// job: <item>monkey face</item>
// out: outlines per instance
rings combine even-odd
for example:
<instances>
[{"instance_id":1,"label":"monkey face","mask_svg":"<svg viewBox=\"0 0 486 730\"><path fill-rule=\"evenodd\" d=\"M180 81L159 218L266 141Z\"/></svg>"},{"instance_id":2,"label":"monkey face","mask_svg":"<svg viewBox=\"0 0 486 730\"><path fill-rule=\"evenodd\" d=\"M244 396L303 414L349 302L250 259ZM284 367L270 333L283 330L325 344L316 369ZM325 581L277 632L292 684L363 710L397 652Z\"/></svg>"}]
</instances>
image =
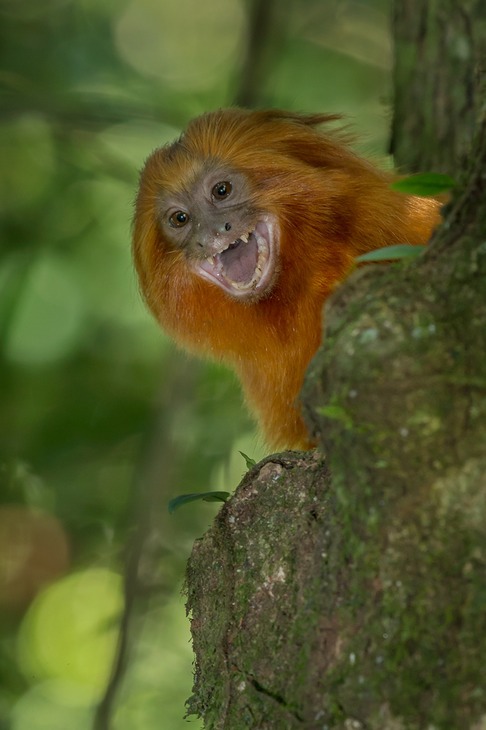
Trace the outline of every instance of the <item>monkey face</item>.
<instances>
[{"instance_id":1,"label":"monkey face","mask_svg":"<svg viewBox=\"0 0 486 730\"><path fill-rule=\"evenodd\" d=\"M251 190L246 177L243 173L216 163L205 162L203 169L197 171L190 183L175 189L161 191L159 199L159 223L162 235L171 247L184 253L189 266L196 275L218 286L234 298L256 300L270 293L276 278L276 263L278 255L278 228L275 216L260 211L255 203L255 193Z\"/></svg>"}]
</instances>

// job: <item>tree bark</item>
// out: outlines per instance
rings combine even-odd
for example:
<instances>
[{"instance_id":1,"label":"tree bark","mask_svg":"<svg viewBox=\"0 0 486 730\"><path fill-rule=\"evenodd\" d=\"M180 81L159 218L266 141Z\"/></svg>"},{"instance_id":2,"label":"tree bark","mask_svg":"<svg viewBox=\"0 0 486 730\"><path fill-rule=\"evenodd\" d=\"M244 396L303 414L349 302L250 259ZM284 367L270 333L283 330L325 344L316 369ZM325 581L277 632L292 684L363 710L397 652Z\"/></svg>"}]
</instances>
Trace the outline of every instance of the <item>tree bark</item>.
<instances>
[{"instance_id":1,"label":"tree bark","mask_svg":"<svg viewBox=\"0 0 486 730\"><path fill-rule=\"evenodd\" d=\"M394 86L394 111L390 149L396 164L410 172L425 170L452 174L460 169L470 151L480 109L484 99L479 84L484 75L484 62L486 43L486 6L483 0L401 0L394 3L393 26L395 43Z\"/></svg>"},{"instance_id":2,"label":"tree bark","mask_svg":"<svg viewBox=\"0 0 486 730\"><path fill-rule=\"evenodd\" d=\"M271 456L252 470L219 514L209 532L196 544L188 566L187 586L196 661L195 690L187 709L205 719L205 727L216 730L273 729L465 730L486 729L486 98L484 83L484 4L402 0L396 7L398 93L393 137L402 162L419 128L425 135L413 142L424 154L412 159L412 167L443 159L442 170L459 172L462 182L446 210L445 221L425 255L411 263L369 268L355 273L326 306L324 343L310 367L303 397L307 420L321 447L315 452ZM400 66L410 68L410 54L420 49L423 78L432 79L439 57L447 72L436 103L422 98ZM455 80L447 58L448 38L457 36L457 12L470 32L466 97L462 70ZM471 137L473 119L476 131L472 152L463 171L457 165ZM437 109L447 110L447 126L442 118ZM425 43L416 47L415 32ZM405 100L415 93L412 109ZM422 93L434 94L426 83Z\"/></svg>"}]
</instances>

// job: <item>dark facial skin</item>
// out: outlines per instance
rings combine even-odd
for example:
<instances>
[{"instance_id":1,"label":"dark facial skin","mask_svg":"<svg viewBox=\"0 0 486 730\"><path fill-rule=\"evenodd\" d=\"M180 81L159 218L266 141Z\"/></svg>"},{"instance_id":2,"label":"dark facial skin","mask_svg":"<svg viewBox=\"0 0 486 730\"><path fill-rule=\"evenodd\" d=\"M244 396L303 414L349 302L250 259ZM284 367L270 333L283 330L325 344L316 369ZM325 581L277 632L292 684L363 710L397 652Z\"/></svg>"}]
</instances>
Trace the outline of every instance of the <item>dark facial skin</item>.
<instances>
[{"instance_id":1,"label":"dark facial skin","mask_svg":"<svg viewBox=\"0 0 486 730\"><path fill-rule=\"evenodd\" d=\"M238 299L257 300L269 294L276 278L277 246L278 236L276 219L265 211L259 211L254 202L256 195L250 188L247 178L243 173L220 164L209 164L196 174L192 182L173 192L162 191L159 202L160 215L159 219L164 238L174 249L182 251L193 273L214 285L221 287L227 294Z\"/></svg>"},{"instance_id":2,"label":"dark facial skin","mask_svg":"<svg viewBox=\"0 0 486 730\"><path fill-rule=\"evenodd\" d=\"M177 195L162 195L160 200L161 222L165 238L177 248L182 249L188 258L202 259L221 252L242 236L249 234L254 228L258 215L251 201L252 195L245 177L242 173L224 167L218 166L200 173L189 188L183 188Z\"/></svg>"}]
</instances>

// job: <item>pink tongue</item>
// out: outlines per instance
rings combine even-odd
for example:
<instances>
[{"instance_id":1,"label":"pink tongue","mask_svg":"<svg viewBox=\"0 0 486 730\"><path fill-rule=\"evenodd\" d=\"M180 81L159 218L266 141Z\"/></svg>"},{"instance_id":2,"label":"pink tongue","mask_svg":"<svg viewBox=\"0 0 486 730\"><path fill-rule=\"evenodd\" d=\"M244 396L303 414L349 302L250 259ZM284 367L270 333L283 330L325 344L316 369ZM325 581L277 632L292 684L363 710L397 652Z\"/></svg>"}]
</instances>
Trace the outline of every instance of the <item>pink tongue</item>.
<instances>
[{"instance_id":1,"label":"pink tongue","mask_svg":"<svg viewBox=\"0 0 486 730\"><path fill-rule=\"evenodd\" d=\"M239 240L236 244L222 252L219 257L222 264L224 273L227 278L238 283L248 282L252 279L256 266L258 258L258 250L255 238L251 235L247 244Z\"/></svg>"}]
</instances>

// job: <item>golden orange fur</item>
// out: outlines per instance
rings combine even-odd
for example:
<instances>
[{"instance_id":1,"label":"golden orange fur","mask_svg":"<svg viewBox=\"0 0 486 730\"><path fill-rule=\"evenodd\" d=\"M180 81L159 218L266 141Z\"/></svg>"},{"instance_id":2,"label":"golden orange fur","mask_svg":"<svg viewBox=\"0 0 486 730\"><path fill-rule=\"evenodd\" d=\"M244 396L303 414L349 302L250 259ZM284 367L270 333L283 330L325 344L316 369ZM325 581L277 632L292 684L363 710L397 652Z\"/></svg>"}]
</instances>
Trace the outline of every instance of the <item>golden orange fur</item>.
<instances>
[{"instance_id":1,"label":"golden orange fur","mask_svg":"<svg viewBox=\"0 0 486 730\"><path fill-rule=\"evenodd\" d=\"M299 411L298 396L307 366L321 341L322 303L353 268L356 257L370 250L398 243L425 244L440 219L439 202L403 195L390 189L391 176L354 154L338 132L324 134L316 127L336 118L324 115L303 116L279 111L252 111L229 109L207 114L192 121L179 141L155 151L147 161L141 175L135 215L133 244L136 267L147 303L165 330L182 346L195 353L225 361L238 373L249 407L256 413L269 444L276 447L309 447L309 440ZM197 275L188 264L188 252L172 244L162 224L159 201L161 195L175 196L188 191L209 164L228 164L243 174L250 191L248 203L252 210L277 217L279 238L274 284L266 294L255 300L242 301Z\"/></svg>"}]
</instances>

